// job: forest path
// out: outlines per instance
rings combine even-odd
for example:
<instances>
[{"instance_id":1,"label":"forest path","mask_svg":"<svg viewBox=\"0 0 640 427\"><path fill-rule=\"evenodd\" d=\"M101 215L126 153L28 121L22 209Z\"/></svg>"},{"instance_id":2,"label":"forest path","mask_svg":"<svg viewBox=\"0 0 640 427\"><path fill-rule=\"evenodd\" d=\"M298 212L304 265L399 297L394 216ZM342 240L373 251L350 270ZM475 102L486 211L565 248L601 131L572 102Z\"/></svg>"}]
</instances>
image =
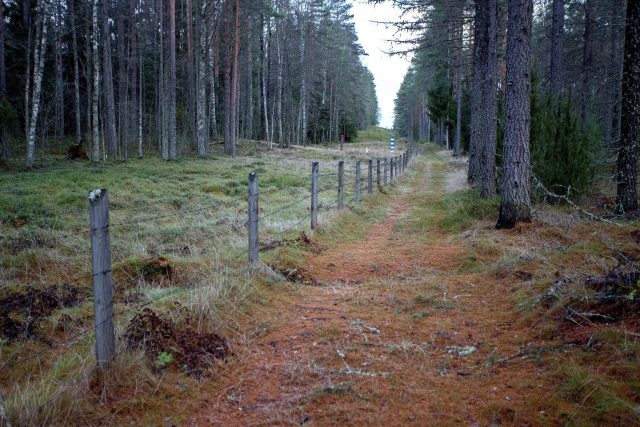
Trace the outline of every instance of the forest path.
<instances>
[{"instance_id":1,"label":"forest path","mask_svg":"<svg viewBox=\"0 0 640 427\"><path fill-rule=\"evenodd\" d=\"M442 200L445 191L451 191L452 182L465 185L459 178L462 164L438 153L417 160L407 174L394 183L387 213L382 220L372 225L364 238L356 241L336 239L321 254L308 257L305 268L322 286L297 285L269 293L262 317L235 351L237 358L222 374L216 392L204 405L196 424L239 425L482 425L494 423L521 424L538 417L549 392L548 379L532 361L516 360L507 364L496 363L496 354L517 355L528 329L516 323L516 306L511 293L514 282L497 279L484 270L465 267L474 244L472 240L434 228L429 231L412 231L412 220L440 215L429 207Z\"/></svg>"}]
</instances>

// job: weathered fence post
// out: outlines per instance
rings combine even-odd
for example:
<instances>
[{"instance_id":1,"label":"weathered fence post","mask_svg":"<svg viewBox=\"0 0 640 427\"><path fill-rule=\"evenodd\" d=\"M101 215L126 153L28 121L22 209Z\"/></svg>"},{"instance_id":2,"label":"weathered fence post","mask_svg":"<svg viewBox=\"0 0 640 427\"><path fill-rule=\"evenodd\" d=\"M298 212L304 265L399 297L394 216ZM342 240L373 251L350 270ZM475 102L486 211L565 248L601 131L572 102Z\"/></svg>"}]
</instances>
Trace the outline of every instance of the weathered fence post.
<instances>
[{"instance_id":1,"label":"weathered fence post","mask_svg":"<svg viewBox=\"0 0 640 427\"><path fill-rule=\"evenodd\" d=\"M387 186L388 182L388 158L385 157L384 160L384 186Z\"/></svg>"},{"instance_id":2,"label":"weathered fence post","mask_svg":"<svg viewBox=\"0 0 640 427\"><path fill-rule=\"evenodd\" d=\"M390 183L392 183L394 179L394 157L391 157L390 162Z\"/></svg>"},{"instance_id":3,"label":"weathered fence post","mask_svg":"<svg viewBox=\"0 0 640 427\"><path fill-rule=\"evenodd\" d=\"M248 196L248 234L249 256L249 260L250 264L254 265L258 264L259 260L258 226L259 223L258 218L258 176L256 172L249 173Z\"/></svg>"},{"instance_id":4,"label":"weathered fence post","mask_svg":"<svg viewBox=\"0 0 640 427\"><path fill-rule=\"evenodd\" d=\"M380 168L381 166L381 162L379 158L377 158L376 161L376 182L379 189L381 186L381 172Z\"/></svg>"},{"instance_id":5,"label":"weathered fence post","mask_svg":"<svg viewBox=\"0 0 640 427\"><path fill-rule=\"evenodd\" d=\"M317 228L318 220L318 193L319 189L318 185L319 177L319 161L312 162L312 167L311 180L312 178L311 187L311 229L313 230Z\"/></svg>"},{"instance_id":6,"label":"weathered fence post","mask_svg":"<svg viewBox=\"0 0 640 427\"><path fill-rule=\"evenodd\" d=\"M109 226L108 193L106 189L98 189L90 192L88 197L89 201L89 217L91 237L92 261L92 276L94 299L95 332L96 338L96 358L98 367L103 368L112 360L115 354L115 335L113 327L112 274Z\"/></svg>"},{"instance_id":7,"label":"weathered fence post","mask_svg":"<svg viewBox=\"0 0 640 427\"><path fill-rule=\"evenodd\" d=\"M373 192L373 179L372 175L373 171L373 160L369 158L368 163L368 194L372 194Z\"/></svg>"},{"instance_id":8,"label":"weathered fence post","mask_svg":"<svg viewBox=\"0 0 640 427\"><path fill-rule=\"evenodd\" d=\"M344 160L340 160L338 166L338 186L337 209L344 209Z\"/></svg>"},{"instance_id":9,"label":"weathered fence post","mask_svg":"<svg viewBox=\"0 0 640 427\"><path fill-rule=\"evenodd\" d=\"M360 161L356 161L355 182L355 194L356 204L359 204L361 201L361 166Z\"/></svg>"}]
</instances>

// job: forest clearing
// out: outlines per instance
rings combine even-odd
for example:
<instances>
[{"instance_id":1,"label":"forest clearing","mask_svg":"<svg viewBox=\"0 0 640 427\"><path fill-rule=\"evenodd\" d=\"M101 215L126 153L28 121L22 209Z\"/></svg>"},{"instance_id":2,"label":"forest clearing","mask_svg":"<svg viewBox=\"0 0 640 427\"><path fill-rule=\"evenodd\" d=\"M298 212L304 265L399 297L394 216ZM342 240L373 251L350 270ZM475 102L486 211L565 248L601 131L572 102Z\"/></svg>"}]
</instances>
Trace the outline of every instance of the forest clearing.
<instances>
[{"instance_id":1,"label":"forest clearing","mask_svg":"<svg viewBox=\"0 0 640 427\"><path fill-rule=\"evenodd\" d=\"M338 147L271 153L250 142L241 151L254 153L231 161L187 159L171 164L149 162L153 175L130 163L97 170L66 166L35 172L19 181L6 174L0 178L13 196L3 207L3 213L16 212L11 223L3 220L2 247L3 280L14 281L1 298L3 316L27 326L11 337L4 328L0 359L4 421L17 425L52 424L238 425L489 424L523 425L560 424L637 424L638 420L639 323L636 298L640 227L634 221L621 226L587 220L568 207L536 205L535 221L505 232L494 228L498 198L482 201L459 177L465 163L430 145L393 184L341 212L321 214L320 229L310 232L305 224L286 230L299 217L308 218L306 202L261 227L261 259L269 269L246 269L246 238L231 218L244 218L246 211L245 187L240 183L249 170L269 167L275 155L284 169L262 171L260 206L266 212L307 192L310 158L339 159ZM127 218L131 224L112 229L114 291L117 356L105 373L95 369L90 278L72 279L88 267L88 232L57 240L32 230L48 220L61 236L86 227L86 199L76 186L90 184L91 178L110 183L113 224ZM221 352L186 341L188 335L207 337ZM349 146L349 156L361 157L365 143ZM212 202L215 207L189 214L190 207ZM385 143L367 143L366 150L378 154ZM144 344L135 344L135 334L146 335ZM161 217L140 223L136 218Z\"/></svg>"}]
</instances>

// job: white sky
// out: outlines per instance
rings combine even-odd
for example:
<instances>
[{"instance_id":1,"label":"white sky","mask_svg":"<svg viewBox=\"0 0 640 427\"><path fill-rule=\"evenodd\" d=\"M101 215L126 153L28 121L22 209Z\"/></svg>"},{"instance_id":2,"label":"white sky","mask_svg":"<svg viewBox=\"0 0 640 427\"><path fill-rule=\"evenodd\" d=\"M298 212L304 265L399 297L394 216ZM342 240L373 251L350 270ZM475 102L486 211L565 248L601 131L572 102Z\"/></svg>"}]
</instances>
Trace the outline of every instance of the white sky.
<instances>
[{"instance_id":1,"label":"white sky","mask_svg":"<svg viewBox=\"0 0 640 427\"><path fill-rule=\"evenodd\" d=\"M351 0L353 6L352 11L354 16L354 20L360 43L368 54L361 59L373 74L375 81L380 112L380 126L387 128L393 128L393 116L394 100L408 68L410 64L410 59L398 56L390 56L383 52L390 50L391 45L387 40L394 39L396 30L392 27L386 28L384 24L379 24L370 21L397 21L401 12L388 3L375 5L367 4L359 0Z\"/></svg>"}]
</instances>

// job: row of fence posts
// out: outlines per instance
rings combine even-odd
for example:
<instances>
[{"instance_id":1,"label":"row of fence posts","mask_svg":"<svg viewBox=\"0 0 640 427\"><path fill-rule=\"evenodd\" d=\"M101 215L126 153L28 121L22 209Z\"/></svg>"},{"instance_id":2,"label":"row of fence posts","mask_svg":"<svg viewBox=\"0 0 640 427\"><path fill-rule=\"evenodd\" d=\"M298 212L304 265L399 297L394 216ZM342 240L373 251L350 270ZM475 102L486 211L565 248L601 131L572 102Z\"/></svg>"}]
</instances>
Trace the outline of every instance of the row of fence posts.
<instances>
[{"instance_id":1,"label":"row of fence posts","mask_svg":"<svg viewBox=\"0 0 640 427\"><path fill-rule=\"evenodd\" d=\"M109 227L109 200L107 188L89 192L89 217L91 237L92 265L92 281L93 285L96 349L96 360L99 368L103 368L115 357L115 334L113 324L113 295L111 251ZM249 174L248 191L248 252L250 265L259 264L259 203L258 173L253 172ZM386 186L406 170L410 161L418 152L413 146L403 154L390 158L376 159L376 181L379 188ZM314 161L311 170L311 230L318 227L319 162ZM344 171L344 161L339 161L338 168L337 209L344 209ZM355 203L361 203L361 161L357 161L355 173ZM367 194L373 194L373 159L368 159Z\"/></svg>"},{"instance_id":2,"label":"row of fence posts","mask_svg":"<svg viewBox=\"0 0 640 427\"><path fill-rule=\"evenodd\" d=\"M249 175L248 194L248 226L249 262L253 265L259 264L259 226L259 196L258 175L255 171ZM389 158L376 159L376 183L379 188L389 185L396 178L404 173L410 162L417 152L415 146L400 155ZM311 169L311 196L310 219L310 229L315 230L318 225L319 200L318 202L320 169L318 161L313 161ZM345 186L344 175L345 170L343 159L338 164L337 209L344 209L344 190ZM355 184L354 195L356 204L360 204L362 200L361 160L356 160L355 165ZM367 164L368 171L367 182L367 194L373 194L373 159L368 159ZM383 168L383 175L381 171L381 164Z\"/></svg>"}]
</instances>

